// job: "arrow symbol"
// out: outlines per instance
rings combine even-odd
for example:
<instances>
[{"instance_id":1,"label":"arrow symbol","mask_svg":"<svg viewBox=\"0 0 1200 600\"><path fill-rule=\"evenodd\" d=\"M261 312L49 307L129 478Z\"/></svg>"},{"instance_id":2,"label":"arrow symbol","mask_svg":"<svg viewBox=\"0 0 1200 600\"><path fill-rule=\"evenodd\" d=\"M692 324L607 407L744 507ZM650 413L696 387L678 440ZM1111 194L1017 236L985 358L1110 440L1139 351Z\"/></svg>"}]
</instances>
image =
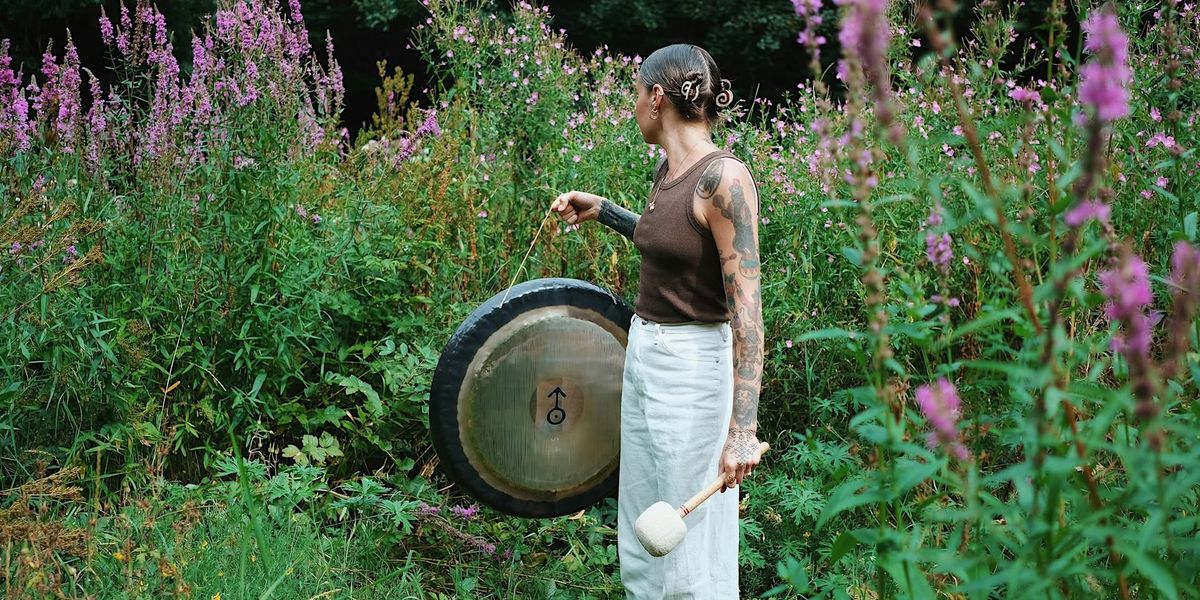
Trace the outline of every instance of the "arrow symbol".
<instances>
[{"instance_id":1,"label":"arrow symbol","mask_svg":"<svg viewBox=\"0 0 1200 600\"><path fill-rule=\"evenodd\" d=\"M566 396L565 392L561 388L556 386L556 388L549 393L547 397L554 397L556 404L557 405L560 400Z\"/></svg>"}]
</instances>

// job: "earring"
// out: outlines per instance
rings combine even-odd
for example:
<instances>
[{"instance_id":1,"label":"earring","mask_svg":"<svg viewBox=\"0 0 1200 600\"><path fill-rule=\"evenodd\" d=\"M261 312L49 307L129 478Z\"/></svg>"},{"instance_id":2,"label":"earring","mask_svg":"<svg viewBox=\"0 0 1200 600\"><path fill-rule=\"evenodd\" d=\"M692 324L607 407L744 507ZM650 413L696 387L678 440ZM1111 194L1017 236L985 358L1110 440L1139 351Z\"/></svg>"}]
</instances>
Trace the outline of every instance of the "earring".
<instances>
[{"instance_id":1,"label":"earring","mask_svg":"<svg viewBox=\"0 0 1200 600\"><path fill-rule=\"evenodd\" d=\"M650 116L651 120L657 120L659 117L659 110L656 108L651 111Z\"/></svg>"}]
</instances>

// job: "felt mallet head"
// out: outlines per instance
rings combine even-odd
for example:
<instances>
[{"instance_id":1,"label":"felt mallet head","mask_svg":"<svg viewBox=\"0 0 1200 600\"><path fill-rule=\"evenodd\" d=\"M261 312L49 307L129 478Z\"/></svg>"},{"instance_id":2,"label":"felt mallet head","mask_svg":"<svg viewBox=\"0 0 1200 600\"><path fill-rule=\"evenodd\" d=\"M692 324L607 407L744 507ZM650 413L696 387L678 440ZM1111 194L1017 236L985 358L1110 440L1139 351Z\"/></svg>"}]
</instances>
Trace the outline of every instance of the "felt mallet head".
<instances>
[{"instance_id":1,"label":"felt mallet head","mask_svg":"<svg viewBox=\"0 0 1200 600\"><path fill-rule=\"evenodd\" d=\"M707 487L677 508L661 500L648 508L635 520L635 532L640 542L650 555L660 557L672 551L682 540L688 531L683 519L716 492L727 485L733 485L732 481L727 482L723 476L719 476ZM763 441L759 448L760 456L768 451L769 445Z\"/></svg>"},{"instance_id":2,"label":"felt mallet head","mask_svg":"<svg viewBox=\"0 0 1200 600\"><path fill-rule=\"evenodd\" d=\"M639 516L635 523L635 532L640 542L650 555L658 557L664 556L678 545L687 532L687 528L677 509L666 502L659 501L648 508Z\"/></svg>"}]
</instances>

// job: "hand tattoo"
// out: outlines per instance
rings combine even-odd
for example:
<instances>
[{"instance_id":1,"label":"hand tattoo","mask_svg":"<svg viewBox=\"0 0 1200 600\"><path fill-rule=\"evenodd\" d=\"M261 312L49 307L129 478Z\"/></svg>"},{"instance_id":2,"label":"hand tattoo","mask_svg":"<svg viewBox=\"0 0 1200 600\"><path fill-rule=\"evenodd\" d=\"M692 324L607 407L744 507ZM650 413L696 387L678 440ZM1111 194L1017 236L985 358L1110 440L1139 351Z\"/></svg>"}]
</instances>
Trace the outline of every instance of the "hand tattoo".
<instances>
[{"instance_id":1,"label":"hand tattoo","mask_svg":"<svg viewBox=\"0 0 1200 600\"><path fill-rule=\"evenodd\" d=\"M756 434L753 430L738 428L730 428L724 449L725 453L734 458L738 466L749 464L754 459L758 457L759 443Z\"/></svg>"}]
</instances>

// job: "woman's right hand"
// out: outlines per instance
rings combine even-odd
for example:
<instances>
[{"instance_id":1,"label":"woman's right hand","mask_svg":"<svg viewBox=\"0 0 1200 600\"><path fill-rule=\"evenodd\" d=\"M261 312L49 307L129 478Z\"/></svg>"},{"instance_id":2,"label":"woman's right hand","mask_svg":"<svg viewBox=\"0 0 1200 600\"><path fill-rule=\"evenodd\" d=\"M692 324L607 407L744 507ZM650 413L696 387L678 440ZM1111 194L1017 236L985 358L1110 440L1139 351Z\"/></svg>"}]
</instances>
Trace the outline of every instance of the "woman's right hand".
<instances>
[{"instance_id":1,"label":"woman's right hand","mask_svg":"<svg viewBox=\"0 0 1200 600\"><path fill-rule=\"evenodd\" d=\"M571 191L559 195L552 203L551 210L558 212L559 216L569 224L574 224L597 219L600 212L600 207L605 198L592 194L579 191Z\"/></svg>"}]
</instances>

